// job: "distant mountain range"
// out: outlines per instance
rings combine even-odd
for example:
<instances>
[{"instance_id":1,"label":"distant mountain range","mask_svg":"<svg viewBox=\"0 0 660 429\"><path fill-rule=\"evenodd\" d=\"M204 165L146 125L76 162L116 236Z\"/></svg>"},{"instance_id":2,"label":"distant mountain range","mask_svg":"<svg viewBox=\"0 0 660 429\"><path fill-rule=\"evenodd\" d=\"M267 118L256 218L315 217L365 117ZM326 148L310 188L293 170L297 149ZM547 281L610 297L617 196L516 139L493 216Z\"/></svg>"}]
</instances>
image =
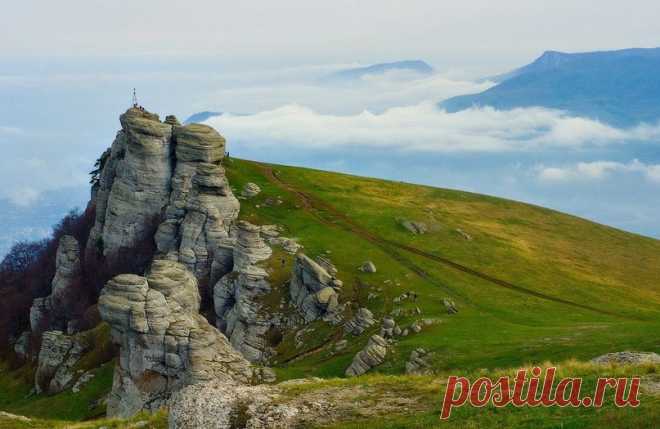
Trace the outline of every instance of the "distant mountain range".
<instances>
[{"instance_id":1,"label":"distant mountain range","mask_svg":"<svg viewBox=\"0 0 660 429\"><path fill-rule=\"evenodd\" d=\"M628 127L642 122L655 124L660 118L660 48L654 48L569 54L549 50L532 63L508 73L491 78L497 85L481 93L454 97L441 102L439 106L450 112L456 112L475 106L490 106L504 110L516 108L537 106L564 110L572 114L591 118L616 126Z\"/></svg>"},{"instance_id":2,"label":"distant mountain range","mask_svg":"<svg viewBox=\"0 0 660 429\"><path fill-rule=\"evenodd\" d=\"M390 71L409 71L424 75L427 75L433 73L433 68L425 62L420 60L407 60L388 63L375 64L368 66L341 70L328 75L324 80L331 81L343 81L360 79L368 75L374 75L383 74Z\"/></svg>"},{"instance_id":3,"label":"distant mountain range","mask_svg":"<svg viewBox=\"0 0 660 429\"><path fill-rule=\"evenodd\" d=\"M205 121L213 117L221 116L223 112L204 111L193 114L187 118L184 122L184 124L196 123L200 123Z\"/></svg>"}]
</instances>

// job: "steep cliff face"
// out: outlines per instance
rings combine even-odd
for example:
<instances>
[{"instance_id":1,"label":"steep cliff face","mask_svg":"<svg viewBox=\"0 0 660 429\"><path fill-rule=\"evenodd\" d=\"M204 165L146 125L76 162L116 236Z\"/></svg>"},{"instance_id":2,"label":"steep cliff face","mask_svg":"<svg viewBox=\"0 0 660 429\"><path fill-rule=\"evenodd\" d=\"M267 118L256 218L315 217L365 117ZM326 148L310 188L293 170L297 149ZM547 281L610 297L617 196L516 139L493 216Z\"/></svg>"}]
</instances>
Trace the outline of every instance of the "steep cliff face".
<instances>
[{"instance_id":1,"label":"steep cliff face","mask_svg":"<svg viewBox=\"0 0 660 429\"><path fill-rule=\"evenodd\" d=\"M270 319L271 315L263 311L261 303L264 297L272 291L272 287L268 280L268 273L259 264L271 257L272 251L260 235L260 228L245 221L240 221L237 225L238 234L236 243L233 249L233 271L220 279L214 288L214 305L217 318L217 327L229 337L232 345L238 350L249 360L253 362L264 362L270 355L269 345L266 337L271 324Z\"/></svg>"},{"instance_id":2,"label":"steep cliff face","mask_svg":"<svg viewBox=\"0 0 660 429\"><path fill-rule=\"evenodd\" d=\"M155 410L164 405L170 394L185 385L211 380L232 383L251 383L255 378L252 369L247 361L231 347L226 337L208 323L199 313L200 298L195 277L184 265L173 261L155 260L147 277L132 275L118 275L106 285L99 300L99 310L104 321L111 325L113 341L120 346L120 358L116 367L112 391L108 401L108 414L112 416L130 416L142 410Z\"/></svg>"},{"instance_id":3,"label":"steep cliff face","mask_svg":"<svg viewBox=\"0 0 660 429\"><path fill-rule=\"evenodd\" d=\"M123 249L133 247L148 234L154 218L159 216L169 197L173 166L173 158L172 125L160 122L158 116L133 107L119 117L122 127L111 147L110 152L104 159L97 188L94 193L94 203L96 207L96 221L90 235L87 245L105 256L112 256Z\"/></svg>"}]
</instances>

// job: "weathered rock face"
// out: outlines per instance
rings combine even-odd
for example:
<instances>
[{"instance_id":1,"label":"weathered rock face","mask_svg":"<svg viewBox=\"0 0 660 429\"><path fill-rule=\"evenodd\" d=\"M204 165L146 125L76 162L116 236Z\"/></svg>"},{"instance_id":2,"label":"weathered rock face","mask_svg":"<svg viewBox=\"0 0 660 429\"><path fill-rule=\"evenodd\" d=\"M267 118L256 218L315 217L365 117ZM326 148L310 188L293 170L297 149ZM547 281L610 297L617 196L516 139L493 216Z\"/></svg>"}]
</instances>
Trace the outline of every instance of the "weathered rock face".
<instances>
[{"instance_id":1,"label":"weathered rock face","mask_svg":"<svg viewBox=\"0 0 660 429\"><path fill-rule=\"evenodd\" d=\"M46 330L66 330L68 323L78 317L76 310L81 308L81 292L77 287L80 280L81 269L80 260L80 249L77 241L73 236L65 235L60 238L56 255L56 271L51 284L51 292L49 296L35 299L30 310L30 323L32 332L42 332Z\"/></svg>"},{"instance_id":2,"label":"weathered rock face","mask_svg":"<svg viewBox=\"0 0 660 429\"><path fill-rule=\"evenodd\" d=\"M252 362L265 362L271 353L267 338L267 334L271 326L271 315L263 311L262 304L263 297L272 291L272 287L268 280L268 273L259 264L271 257L272 251L262 238L260 234L260 228L245 221L240 221L237 225L238 234L237 239L233 252L233 271L220 279L214 288L214 305L217 318L217 327L227 335L233 346Z\"/></svg>"},{"instance_id":3,"label":"weathered rock face","mask_svg":"<svg viewBox=\"0 0 660 429\"><path fill-rule=\"evenodd\" d=\"M292 278L289 285L291 300L301 312L306 322L310 322L319 318L335 322L339 322L339 313L341 309L338 302L338 293L343 283L328 273L326 269L310 258L303 254L299 254L296 258Z\"/></svg>"},{"instance_id":4,"label":"weathered rock face","mask_svg":"<svg viewBox=\"0 0 660 429\"><path fill-rule=\"evenodd\" d=\"M30 347L30 337L31 331L24 331L16 340L13 345L13 349L18 359L23 360L27 359Z\"/></svg>"},{"instance_id":5,"label":"weathered rock face","mask_svg":"<svg viewBox=\"0 0 660 429\"><path fill-rule=\"evenodd\" d=\"M183 264L167 260L155 260L146 278L134 275L119 275L107 283L99 300L99 309L102 319L111 324L113 341L120 345L120 357L115 373L112 391L108 400L108 415L113 416L130 416L141 410L154 410L164 405L170 394L185 385L211 380L230 383L248 383L254 381L253 371L248 362L232 348L225 336L209 324L199 313L200 298L195 277Z\"/></svg>"},{"instance_id":6,"label":"weathered rock face","mask_svg":"<svg viewBox=\"0 0 660 429\"><path fill-rule=\"evenodd\" d=\"M39 353L38 364L35 376L35 386L37 393L41 393L54 394L62 391L72 383L74 377L73 368L86 350L86 345L75 337L66 335L60 331L47 331L43 333L41 348Z\"/></svg>"},{"instance_id":7,"label":"weathered rock face","mask_svg":"<svg viewBox=\"0 0 660 429\"><path fill-rule=\"evenodd\" d=\"M378 335L373 335L369 340L365 348L356 354L351 364L345 371L345 375L349 377L358 376L367 372L371 369L383 363L387 352L387 341Z\"/></svg>"},{"instance_id":8,"label":"weathered rock face","mask_svg":"<svg viewBox=\"0 0 660 429\"><path fill-rule=\"evenodd\" d=\"M168 255L169 259L177 260L185 264L204 283L214 282L231 269L231 249L234 240L229 237L230 225L237 218L240 206L227 182L224 170L219 164L225 155L225 140L212 128L197 124L191 124L184 127L174 127L174 134L176 165L171 184L172 189L165 212L165 218L159 227L155 237L159 253Z\"/></svg>"},{"instance_id":9,"label":"weathered rock face","mask_svg":"<svg viewBox=\"0 0 660 429\"><path fill-rule=\"evenodd\" d=\"M360 335L366 330L375 324L373 313L369 309L365 308L360 308L356 313L353 318L346 323L345 327L345 331L352 334L356 336Z\"/></svg>"},{"instance_id":10,"label":"weathered rock face","mask_svg":"<svg viewBox=\"0 0 660 429\"><path fill-rule=\"evenodd\" d=\"M137 108L131 108L120 117L122 128L112 145L110 152L102 161L99 183L94 192L96 211L96 219L87 245L105 255L114 255L123 248L131 248L151 232L155 218L159 216L169 197L173 165L172 125L160 122L158 116Z\"/></svg>"}]
</instances>

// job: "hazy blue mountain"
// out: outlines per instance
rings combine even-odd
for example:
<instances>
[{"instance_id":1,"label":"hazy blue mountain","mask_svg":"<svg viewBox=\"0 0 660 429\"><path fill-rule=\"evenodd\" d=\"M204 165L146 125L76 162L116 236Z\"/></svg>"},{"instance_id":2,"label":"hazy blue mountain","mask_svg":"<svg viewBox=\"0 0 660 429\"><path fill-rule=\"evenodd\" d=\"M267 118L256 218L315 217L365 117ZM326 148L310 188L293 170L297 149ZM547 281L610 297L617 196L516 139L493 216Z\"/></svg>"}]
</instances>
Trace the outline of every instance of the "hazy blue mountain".
<instances>
[{"instance_id":1,"label":"hazy blue mountain","mask_svg":"<svg viewBox=\"0 0 660 429\"><path fill-rule=\"evenodd\" d=\"M202 111L204 112L199 112L192 115L185 120L183 124L196 123L200 123L205 121L213 117L221 116L223 112L206 111Z\"/></svg>"},{"instance_id":2,"label":"hazy blue mountain","mask_svg":"<svg viewBox=\"0 0 660 429\"><path fill-rule=\"evenodd\" d=\"M455 112L475 106L492 106L499 109L538 106L565 110L572 114L593 118L617 126L631 126L641 122L657 122L660 118L660 48L655 48L568 54L549 50L532 63L509 73L492 78L499 84L481 93L454 97L440 103L441 107L450 112Z\"/></svg>"},{"instance_id":3,"label":"hazy blue mountain","mask_svg":"<svg viewBox=\"0 0 660 429\"><path fill-rule=\"evenodd\" d=\"M391 71L399 70L400 71L410 71L425 75L433 73L433 68L425 62L420 60L407 60L388 63L377 64L364 67L352 68L338 71L333 73L325 78L330 81L337 80L342 81L359 79L367 75L382 74Z\"/></svg>"}]
</instances>

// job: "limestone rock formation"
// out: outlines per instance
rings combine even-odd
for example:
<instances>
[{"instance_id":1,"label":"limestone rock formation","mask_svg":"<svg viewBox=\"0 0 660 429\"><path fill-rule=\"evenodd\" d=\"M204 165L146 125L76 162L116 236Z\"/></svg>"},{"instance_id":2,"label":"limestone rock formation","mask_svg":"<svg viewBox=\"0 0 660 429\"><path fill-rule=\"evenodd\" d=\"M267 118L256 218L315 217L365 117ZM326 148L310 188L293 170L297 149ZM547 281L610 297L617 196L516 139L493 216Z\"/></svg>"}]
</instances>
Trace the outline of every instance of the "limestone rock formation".
<instances>
[{"instance_id":1,"label":"limestone rock formation","mask_svg":"<svg viewBox=\"0 0 660 429\"><path fill-rule=\"evenodd\" d=\"M232 240L229 236L230 225L237 217L239 204L227 183L223 168L220 164L225 155L225 139L212 128L201 124L180 125L175 117L169 115L163 123L156 115L139 108L131 108L119 118L122 126L111 148L99 161L99 179L93 190L93 204L96 208L96 220L88 242L88 251L95 251L107 256L116 254L123 249L132 247L144 240L154 240L160 255L183 263L193 272L203 286L215 281L231 269L231 252Z\"/></svg>"},{"instance_id":2,"label":"limestone rock formation","mask_svg":"<svg viewBox=\"0 0 660 429\"><path fill-rule=\"evenodd\" d=\"M341 308L338 301L338 292L343 284L335 277L331 275L319 264L304 254L297 254L292 277L289 286L291 300L300 311L307 323L320 318L335 322L339 321Z\"/></svg>"},{"instance_id":3,"label":"limestone rock formation","mask_svg":"<svg viewBox=\"0 0 660 429\"><path fill-rule=\"evenodd\" d=\"M195 277L183 264L167 260L155 260L147 277L126 274L117 276L106 284L99 300L99 309L102 319L110 324L113 342L120 345L119 362L115 369L112 391L108 399L108 416L130 416L141 410L155 410L165 404L171 393L185 385L211 380L230 383L238 382L245 383L253 381L253 371L248 362L231 347L225 336L213 327L199 314L200 298Z\"/></svg>"},{"instance_id":4,"label":"limestone rock formation","mask_svg":"<svg viewBox=\"0 0 660 429\"><path fill-rule=\"evenodd\" d=\"M51 292L49 296L35 299L30 310L30 318L31 330L38 333L48 330L67 330L68 323L78 317L76 310L81 308L81 291L77 288L81 273L80 250L77 240L73 236L63 235L59 241L56 256L56 269L54 277L51 283Z\"/></svg>"},{"instance_id":5,"label":"limestone rock formation","mask_svg":"<svg viewBox=\"0 0 660 429\"><path fill-rule=\"evenodd\" d=\"M35 386L37 393L41 393L54 394L60 392L69 386L72 382L74 378L73 368L86 350L86 346L84 342L80 341L75 337L66 335L60 331L47 331L43 333L41 347L38 360L38 365L35 376Z\"/></svg>"},{"instance_id":6,"label":"limestone rock formation","mask_svg":"<svg viewBox=\"0 0 660 429\"><path fill-rule=\"evenodd\" d=\"M172 125L160 122L158 116L138 108L131 108L119 118L122 126L108 154L101 158L99 181L93 192L96 211L95 223L88 241L88 248L97 251L106 256L115 254L123 248L133 247L150 233L154 223L169 198L173 164Z\"/></svg>"},{"instance_id":7,"label":"limestone rock formation","mask_svg":"<svg viewBox=\"0 0 660 429\"><path fill-rule=\"evenodd\" d=\"M358 376L365 373L384 362L387 352L387 341L379 335L373 335L369 340L365 348L356 354L351 364L345 371L345 375L349 377Z\"/></svg>"},{"instance_id":8,"label":"limestone rock formation","mask_svg":"<svg viewBox=\"0 0 660 429\"><path fill-rule=\"evenodd\" d=\"M225 139L207 125L191 124L184 127L174 127L174 140L176 144L176 167L172 179L172 191L165 212L165 219L158 228L155 238L159 253L168 255L168 258L182 262L193 272L200 281L211 284L232 269L231 250L234 240L230 235L230 226L238 215L240 204L233 194L226 178L224 169L219 164L225 155Z\"/></svg>"},{"instance_id":9,"label":"limestone rock formation","mask_svg":"<svg viewBox=\"0 0 660 429\"><path fill-rule=\"evenodd\" d=\"M213 295L218 329L225 333L233 346L252 362L265 362L271 353L267 338L267 333L271 327L270 314L263 311L261 302L264 296L271 292L272 287L268 280L268 272L259 264L269 259L273 252L260 235L260 228L245 221L240 221L237 225L238 234L237 239L233 252L234 267L232 272L224 276L214 287Z\"/></svg>"},{"instance_id":10,"label":"limestone rock formation","mask_svg":"<svg viewBox=\"0 0 660 429\"><path fill-rule=\"evenodd\" d=\"M354 317L346 323L345 327L345 331L352 334L356 336L360 335L366 330L375 324L373 313L369 309L365 308L359 308Z\"/></svg>"}]
</instances>

